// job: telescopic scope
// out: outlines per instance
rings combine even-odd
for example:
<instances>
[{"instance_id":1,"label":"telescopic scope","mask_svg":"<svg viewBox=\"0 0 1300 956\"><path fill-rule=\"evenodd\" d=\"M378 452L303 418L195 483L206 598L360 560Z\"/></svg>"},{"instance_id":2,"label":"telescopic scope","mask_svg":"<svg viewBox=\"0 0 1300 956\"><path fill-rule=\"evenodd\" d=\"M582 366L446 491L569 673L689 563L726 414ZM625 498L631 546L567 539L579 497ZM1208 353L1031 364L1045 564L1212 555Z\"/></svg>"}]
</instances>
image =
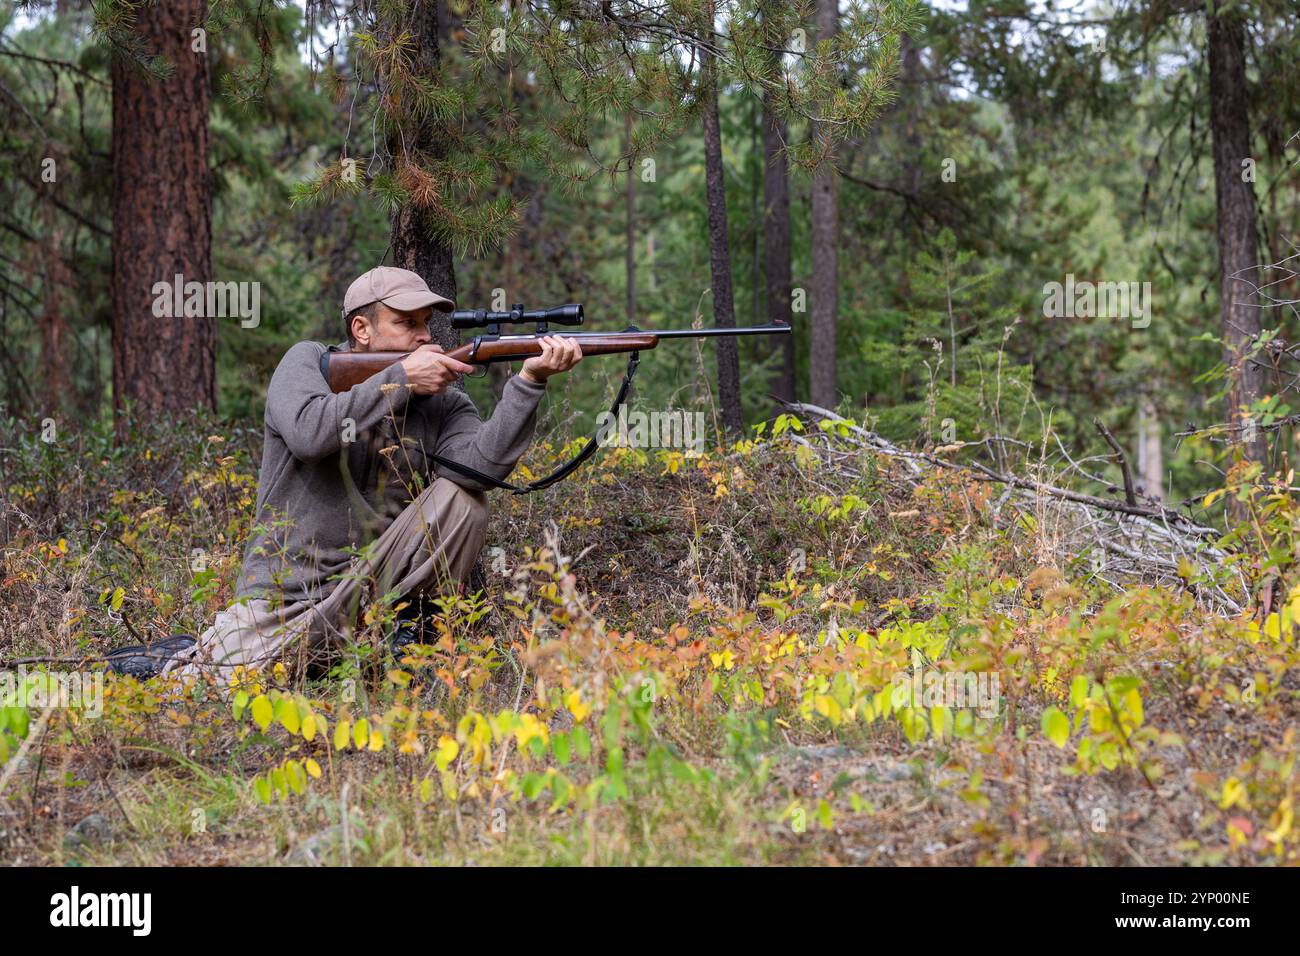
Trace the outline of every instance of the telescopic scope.
<instances>
[{"instance_id":1,"label":"telescopic scope","mask_svg":"<svg viewBox=\"0 0 1300 956\"><path fill-rule=\"evenodd\" d=\"M552 323L568 326L582 325L584 318L583 306L579 303L570 303L546 309L525 310L520 302L507 312L480 310L457 310L452 313L451 324L455 329L463 329L484 327L489 328L503 324L517 324L527 322L535 322L542 326Z\"/></svg>"}]
</instances>

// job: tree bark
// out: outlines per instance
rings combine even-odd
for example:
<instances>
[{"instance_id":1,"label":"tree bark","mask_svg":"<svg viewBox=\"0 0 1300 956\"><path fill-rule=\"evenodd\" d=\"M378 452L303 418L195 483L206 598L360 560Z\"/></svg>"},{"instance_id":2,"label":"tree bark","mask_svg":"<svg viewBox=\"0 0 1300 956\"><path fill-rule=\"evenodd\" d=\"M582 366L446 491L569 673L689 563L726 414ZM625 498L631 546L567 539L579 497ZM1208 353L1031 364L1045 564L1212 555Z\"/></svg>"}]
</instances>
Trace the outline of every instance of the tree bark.
<instances>
[{"instance_id":1,"label":"tree bark","mask_svg":"<svg viewBox=\"0 0 1300 956\"><path fill-rule=\"evenodd\" d=\"M121 57L112 61L112 230L113 402L119 437L126 433L129 406L143 416L216 406L216 318L211 315L154 317L155 285L181 275L184 283L211 281L211 185L208 164L210 84L208 54L191 51L192 30L201 26L206 15L206 0L171 0L167 3L144 6L136 14L136 31L148 50L163 55L175 68L167 79L155 79Z\"/></svg>"},{"instance_id":2,"label":"tree bark","mask_svg":"<svg viewBox=\"0 0 1300 956\"><path fill-rule=\"evenodd\" d=\"M408 204L395 209L390 221L390 237L393 265L418 273L434 292L455 301L456 282L452 249L446 244L433 237L431 211ZM440 77L439 4L434 0L412 0L403 10L389 14L388 7L380 6L380 31L387 37L396 37L408 30L414 42L411 58L413 72L438 81ZM420 164L422 157L443 158L444 140L431 117L416 123L404 122L387 144L395 169L405 163ZM433 341L449 349L459 344L459 338L447 314L434 310L430 326Z\"/></svg>"},{"instance_id":3,"label":"tree bark","mask_svg":"<svg viewBox=\"0 0 1300 956\"><path fill-rule=\"evenodd\" d=\"M718 108L718 92L716 72L712 58L706 50L701 50L704 117L704 134L708 223L714 318L717 327L735 327L734 306L728 235L724 176ZM723 427L733 433L743 430L740 397L738 347L736 337L719 336L715 338L718 381L718 396ZM713 4L709 2L709 24L713 22Z\"/></svg>"},{"instance_id":4,"label":"tree bark","mask_svg":"<svg viewBox=\"0 0 1300 956\"><path fill-rule=\"evenodd\" d=\"M1219 260L1220 319L1224 343L1224 359L1229 375L1227 410L1229 422L1242 425L1247 408L1265 393L1264 370L1243 358L1261 332L1256 290L1258 282L1258 252L1255 229L1255 201L1253 184L1243 179L1243 161L1252 156L1246 85L1244 22L1233 13L1221 11L1217 2L1207 22L1208 59ZM1268 452L1262 430L1248 427L1232 433L1247 460L1264 463Z\"/></svg>"},{"instance_id":5,"label":"tree bark","mask_svg":"<svg viewBox=\"0 0 1300 956\"><path fill-rule=\"evenodd\" d=\"M901 39L901 59L902 77L900 95L901 104L904 114L906 151L903 160L903 180L911 197L919 197L922 183L922 141L920 130L923 115L922 110L921 65L920 50L911 34L902 34Z\"/></svg>"},{"instance_id":6,"label":"tree bark","mask_svg":"<svg viewBox=\"0 0 1300 956\"><path fill-rule=\"evenodd\" d=\"M630 111L625 118L625 140L629 164L627 176L625 201L626 209L626 233L625 256L627 319L629 324L635 324L637 316L636 271L636 257L635 253L636 231L635 159L631 154L632 126L632 115Z\"/></svg>"},{"instance_id":7,"label":"tree bark","mask_svg":"<svg viewBox=\"0 0 1300 956\"><path fill-rule=\"evenodd\" d=\"M43 414L59 419L64 410L73 405L67 366L67 352L68 324L65 312L64 288L71 284L71 275L62 257L63 229L56 224L52 205L47 207L47 227L50 231L45 250L41 329L40 365L43 381Z\"/></svg>"},{"instance_id":8,"label":"tree bark","mask_svg":"<svg viewBox=\"0 0 1300 956\"><path fill-rule=\"evenodd\" d=\"M1159 501L1164 501L1164 469L1161 424L1158 413L1154 403L1149 396L1143 396L1140 401L1138 419L1137 454L1137 463L1142 493Z\"/></svg>"},{"instance_id":9,"label":"tree bark","mask_svg":"<svg viewBox=\"0 0 1300 956\"><path fill-rule=\"evenodd\" d=\"M763 218L766 309L768 323L792 324L791 295L792 283L788 161L784 151L788 133L786 124L773 107L771 92L765 91L763 99L764 157L764 213ZM782 361L772 384L773 393L780 400L790 402L795 401L795 364L794 333L778 338Z\"/></svg>"},{"instance_id":10,"label":"tree bark","mask_svg":"<svg viewBox=\"0 0 1300 956\"><path fill-rule=\"evenodd\" d=\"M837 179L832 155L827 155L814 174L812 185L811 212L811 251L812 277L811 281L810 392L813 404L830 409L839 405L837 381L838 247L839 237ZM815 14L816 37L818 42L833 37L838 30L838 0L817 0ZM815 138L829 136L829 130L819 129L814 122L812 134Z\"/></svg>"}]
</instances>

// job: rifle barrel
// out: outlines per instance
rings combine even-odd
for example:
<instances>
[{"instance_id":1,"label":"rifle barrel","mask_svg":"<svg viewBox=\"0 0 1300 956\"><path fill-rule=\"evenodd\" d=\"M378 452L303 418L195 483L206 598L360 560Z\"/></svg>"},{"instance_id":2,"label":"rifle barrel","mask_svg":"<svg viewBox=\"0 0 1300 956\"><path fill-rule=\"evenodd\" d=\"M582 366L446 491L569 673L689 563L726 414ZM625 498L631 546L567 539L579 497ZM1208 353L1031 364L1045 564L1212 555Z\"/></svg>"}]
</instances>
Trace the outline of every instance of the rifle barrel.
<instances>
[{"instance_id":1,"label":"rifle barrel","mask_svg":"<svg viewBox=\"0 0 1300 956\"><path fill-rule=\"evenodd\" d=\"M791 333L791 326L783 324L772 324L766 326L736 327L732 328L720 327L701 329L641 330L661 338L729 336L734 335L787 334Z\"/></svg>"}]
</instances>

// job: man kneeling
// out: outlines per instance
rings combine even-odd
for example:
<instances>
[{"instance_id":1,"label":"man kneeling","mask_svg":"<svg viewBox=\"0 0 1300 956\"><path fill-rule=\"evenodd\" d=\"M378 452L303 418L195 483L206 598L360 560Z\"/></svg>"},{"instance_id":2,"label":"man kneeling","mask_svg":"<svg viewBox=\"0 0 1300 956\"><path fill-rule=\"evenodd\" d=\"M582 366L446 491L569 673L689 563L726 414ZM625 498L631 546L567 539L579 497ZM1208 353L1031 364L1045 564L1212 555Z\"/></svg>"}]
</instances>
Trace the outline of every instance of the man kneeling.
<instances>
[{"instance_id":1,"label":"man kneeling","mask_svg":"<svg viewBox=\"0 0 1300 956\"><path fill-rule=\"evenodd\" d=\"M348 288L343 310L349 342L338 350L410 352L406 358L343 393L333 394L320 371L324 345L303 341L289 349L274 373L268 390L256 522L248 541L236 593L240 601L220 613L198 640L184 638L116 651L109 659L114 669L144 677L163 671L186 679L211 674L225 689L238 668L264 668L280 660L295 670L341 646L368 588L376 599L392 592L411 598L410 608L388 639L392 650L416 636L424 596L460 589L483 546L488 512L484 485L433 462L434 454L503 481L531 442L539 403L549 376L573 368L583 355L575 338L544 338L542 354L525 360L521 372L508 381L493 415L484 423L464 391L448 387L474 367L451 358L432 342L428 327L433 307L449 313L454 303L432 292L416 273L383 266L362 275Z\"/></svg>"}]
</instances>

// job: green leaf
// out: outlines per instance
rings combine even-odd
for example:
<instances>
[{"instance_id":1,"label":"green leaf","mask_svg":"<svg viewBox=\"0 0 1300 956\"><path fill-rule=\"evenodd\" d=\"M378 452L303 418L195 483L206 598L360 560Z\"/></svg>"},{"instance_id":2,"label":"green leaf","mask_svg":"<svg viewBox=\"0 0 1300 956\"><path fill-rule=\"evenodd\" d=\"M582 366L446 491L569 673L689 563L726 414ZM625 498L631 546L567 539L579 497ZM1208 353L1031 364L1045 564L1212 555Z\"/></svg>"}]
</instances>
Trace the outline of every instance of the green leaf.
<instances>
[{"instance_id":1,"label":"green leaf","mask_svg":"<svg viewBox=\"0 0 1300 956\"><path fill-rule=\"evenodd\" d=\"M1088 695L1088 680L1084 675L1079 675L1074 678L1071 685L1070 696L1069 701L1072 708L1078 708L1082 706Z\"/></svg>"},{"instance_id":2,"label":"green leaf","mask_svg":"<svg viewBox=\"0 0 1300 956\"><path fill-rule=\"evenodd\" d=\"M1130 675L1123 675L1114 677L1107 681L1107 691L1116 698L1121 697L1130 691L1138 688L1141 682L1137 677Z\"/></svg>"},{"instance_id":3,"label":"green leaf","mask_svg":"<svg viewBox=\"0 0 1300 956\"><path fill-rule=\"evenodd\" d=\"M899 711L899 720L905 735L910 742L915 744L925 739L929 730L924 713L916 708L908 707Z\"/></svg>"},{"instance_id":4,"label":"green leaf","mask_svg":"<svg viewBox=\"0 0 1300 956\"><path fill-rule=\"evenodd\" d=\"M295 760L288 760L285 765L285 774L288 785L295 793L301 795L306 791L307 779L305 771L299 762Z\"/></svg>"},{"instance_id":5,"label":"green leaf","mask_svg":"<svg viewBox=\"0 0 1300 956\"><path fill-rule=\"evenodd\" d=\"M544 774L534 772L525 775L522 781L522 793L526 799L535 799L546 787L547 779Z\"/></svg>"},{"instance_id":6,"label":"green leaf","mask_svg":"<svg viewBox=\"0 0 1300 956\"><path fill-rule=\"evenodd\" d=\"M1100 745L1098 749L1098 757L1103 766L1108 770L1114 770L1119 764L1120 753L1118 745L1109 741Z\"/></svg>"},{"instance_id":7,"label":"green leaf","mask_svg":"<svg viewBox=\"0 0 1300 956\"><path fill-rule=\"evenodd\" d=\"M554 797L551 809L557 809L563 806L569 801L572 788L567 778L559 774L552 776L551 787Z\"/></svg>"},{"instance_id":8,"label":"green leaf","mask_svg":"<svg viewBox=\"0 0 1300 956\"><path fill-rule=\"evenodd\" d=\"M816 812L816 816L823 829L830 830L833 828L833 812L831 806L825 799L819 800Z\"/></svg>"},{"instance_id":9,"label":"green leaf","mask_svg":"<svg viewBox=\"0 0 1300 956\"><path fill-rule=\"evenodd\" d=\"M622 738L622 724L623 708L617 700L612 700L602 721L603 739L606 750L612 749L618 746Z\"/></svg>"},{"instance_id":10,"label":"green leaf","mask_svg":"<svg viewBox=\"0 0 1300 956\"><path fill-rule=\"evenodd\" d=\"M1064 713L1054 706L1046 708L1042 716L1042 729L1045 736L1059 748L1063 748L1070 736L1070 722Z\"/></svg>"},{"instance_id":11,"label":"green leaf","mask_svg":"<svg viewBox=\"0 0 1300 956\"><path fill-rule=\"evenodd\" d=\"M624 759L623 752L621 747L613 747L607 752L606 770L611 774L621 774L624 766Z\"/></svg>"},{"instance_id":12,"label":"green leaf","mask_svg":"<svg viewBox=\"0 0 1300 956\"><path fill-rule=\"evenodd\" d=\"M10 731L16 739L21 740L25 738L28 732L30 724L30 717L27 710L23 707L9 707L8 712L8 724Z\"/></svg>"},{"instance_id":13,"label":"green leaf","mask_svg":"<svg viewBox=\"0 0 1300 956\"><path fill-rule=\"evenodd\" d=\"M554 735L552 742L552 748L557 761L562 765L566 765L570 759L570 738L567 733L561 732Z\"/></svg>"},{"instance_id":14,"label":"green leaf","mask_svg":"<svg viewBox=\"0 0 1300 956\"><path fill-rule=\"evenodd\" d=\"M591 740L588 732L584 726L580 725L572 730L573 745L580 760L587 760L591 754Z\"/></svg>"}]
</instances>

